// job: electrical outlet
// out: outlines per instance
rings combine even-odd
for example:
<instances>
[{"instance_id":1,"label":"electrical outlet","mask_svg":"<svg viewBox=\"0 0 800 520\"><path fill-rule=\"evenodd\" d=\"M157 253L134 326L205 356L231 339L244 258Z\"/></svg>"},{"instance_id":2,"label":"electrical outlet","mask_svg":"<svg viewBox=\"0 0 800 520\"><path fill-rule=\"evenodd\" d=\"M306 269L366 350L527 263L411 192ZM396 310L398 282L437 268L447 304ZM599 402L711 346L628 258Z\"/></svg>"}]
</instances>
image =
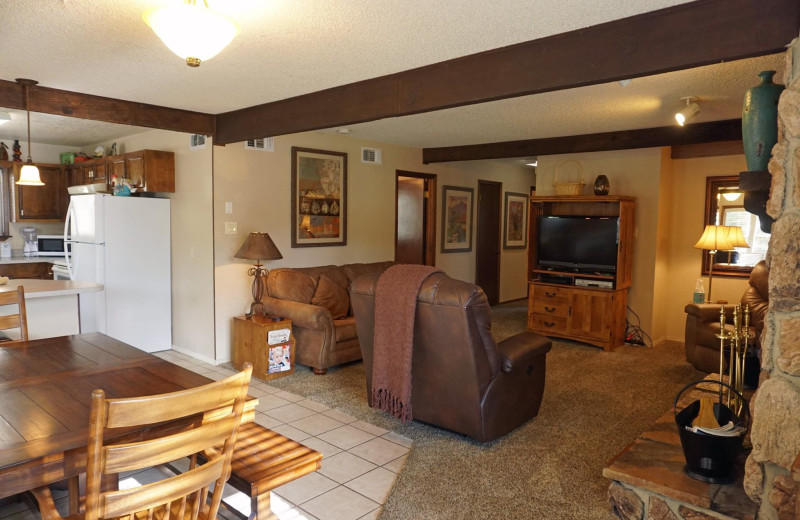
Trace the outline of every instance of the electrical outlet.
<instances>
[{"instance_id":1,"label":"electrical outlet","mask_svg":"<svg viewBox=\"0 0 800 520\"><path fill-rule=\"evenodd\" d=\"M237 232L237 222L225 222L225 234L236 234Z\"/></svg>"}]
</instances>

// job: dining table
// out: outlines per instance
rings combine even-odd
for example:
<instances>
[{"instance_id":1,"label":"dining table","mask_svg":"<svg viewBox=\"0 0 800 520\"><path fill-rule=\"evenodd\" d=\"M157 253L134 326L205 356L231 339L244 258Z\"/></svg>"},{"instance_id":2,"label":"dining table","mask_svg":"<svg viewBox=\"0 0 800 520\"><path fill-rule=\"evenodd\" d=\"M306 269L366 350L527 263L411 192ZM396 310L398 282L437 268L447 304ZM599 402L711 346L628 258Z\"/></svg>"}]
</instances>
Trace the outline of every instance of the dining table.
<instances>
[{"instance_id":1,"label":"dining table","mask_svg":"<svg viewBox=\"0 0 800 520\"><path fill-rule=\"evenodd\" d=\"M94 389L103 389L109 398L133 397L177 391L210 383L211 379L103 334L91 333L0 344L0 499L44 485L55 483L85 472L91 394ZM144 435L146 431L171 425L157 425L106 433L124 440ZM257 398L248 397L242 421L252 421Z\"/></svg>"}]
</instances>

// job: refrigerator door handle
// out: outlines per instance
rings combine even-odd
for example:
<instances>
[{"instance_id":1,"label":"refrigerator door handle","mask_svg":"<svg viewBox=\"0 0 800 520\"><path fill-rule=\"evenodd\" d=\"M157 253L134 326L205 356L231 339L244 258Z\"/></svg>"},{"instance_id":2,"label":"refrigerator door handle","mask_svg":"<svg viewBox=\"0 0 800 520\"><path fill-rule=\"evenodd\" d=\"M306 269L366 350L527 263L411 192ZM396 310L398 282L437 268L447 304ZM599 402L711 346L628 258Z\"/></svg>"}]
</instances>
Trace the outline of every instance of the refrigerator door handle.
<instances>
[{"instance_id":1,"label":"refrigerator door handle","mask_svg":"<svg viewBox=\"0 0 800 520\"><path fill-rule=\"evenodd\" d=\"M64 231L64 237L65 247L69 247L68 243L71 243L69 234L71 221L73 221L75 217L74 214L74 209L72 200L70 200L65 220ZM65 258L68 275L71 281L73 277L71 260L69 252L65 252Z\"/></svg>"}]
</instances>

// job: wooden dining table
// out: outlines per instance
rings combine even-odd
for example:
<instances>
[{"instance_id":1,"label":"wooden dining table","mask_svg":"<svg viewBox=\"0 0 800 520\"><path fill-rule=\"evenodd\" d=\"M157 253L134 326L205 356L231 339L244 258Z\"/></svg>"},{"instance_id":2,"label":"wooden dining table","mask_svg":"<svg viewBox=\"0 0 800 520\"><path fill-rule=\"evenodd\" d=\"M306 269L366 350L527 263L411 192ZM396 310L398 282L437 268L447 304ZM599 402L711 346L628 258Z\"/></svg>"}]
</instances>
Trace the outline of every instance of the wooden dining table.
<instances>
[{"instance_id":1,"label":"wooden dining table","mask_svg":"<svg viewBox=\"0 0 800 520\"><path fill-rule=\"evenodd\" d=\"M85 472L91 392L101 387L109 398L129 397L165 393L208 384L210 379L100 333L91 333L0 345L0 499ZM244 420L252 420L257 399L248 398ZM122 431L111 434L122 436L142 435L142 431Z\"/></svg>"}]
</instances>

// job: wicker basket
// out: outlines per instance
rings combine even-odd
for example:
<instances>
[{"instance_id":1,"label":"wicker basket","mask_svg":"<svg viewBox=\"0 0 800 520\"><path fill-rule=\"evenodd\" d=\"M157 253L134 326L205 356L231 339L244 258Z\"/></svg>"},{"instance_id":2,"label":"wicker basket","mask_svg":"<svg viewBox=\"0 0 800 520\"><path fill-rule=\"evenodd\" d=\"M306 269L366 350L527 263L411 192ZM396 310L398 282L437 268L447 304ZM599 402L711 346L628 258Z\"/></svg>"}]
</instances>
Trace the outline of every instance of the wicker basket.
<instances>
[{"instance_id":1,"label":"wicker basket","mask_svg":"<svg viewBox=\"0 0 800 520\"><path fill-rule=\"evenodd\" d=\"M555 171L553 184L555 193L557 195L573 196L580 195L585 185L583 168L579 161L573 160L568 160L559 164ZM559 182L558 179L559 172L564 165L574 164L580 172L581 179L580 182Z\"/></svg>"}]
</instances>

